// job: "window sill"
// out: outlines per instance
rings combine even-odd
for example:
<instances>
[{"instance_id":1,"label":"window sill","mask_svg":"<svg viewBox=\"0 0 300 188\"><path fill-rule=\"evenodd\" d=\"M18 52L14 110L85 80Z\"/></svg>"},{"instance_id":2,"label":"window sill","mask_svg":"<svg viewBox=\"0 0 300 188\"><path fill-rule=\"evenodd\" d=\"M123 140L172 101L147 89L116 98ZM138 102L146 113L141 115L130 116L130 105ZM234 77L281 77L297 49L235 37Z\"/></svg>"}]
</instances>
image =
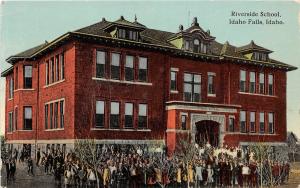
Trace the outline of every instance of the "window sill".
<instances>
[{"instance_id":1,"label":"window sill","mask_svg":"<svg viewBox=\"0 0 300 188\"><path fill-rule=\"evenodd\" d=\"M101 128L91 128L91 130L96 131L126 131L124 132L129 131L138 131L145 132L143 131L147 132L149 132L152 130L150 129L132 129L128 128L120 129L115 129Z\"/></svg>"},{"instance_id":2,"label":"window sill","mask_svg":"<svg viewBox=\"0 0 300 188\"><path fill-rule=\"evenodd\" d=\"M176 90L171 90L170 93L173 94L177 94L180 93Z\"/></svg>"},{"instance_id":3,"label":"window sill","mask_svg":"<svg viewBox=\"0 0 300 188\"><path fill-rule=\"evenodd\" d=\"M187 130L179 129L167 129L166 132L171 132L182 133L186 133L190 131L191 130L185 129Z\"/></svg>"},{"instance_id":4,"label":"window sill","mask_svg":"<svg viewBox=\"0 0 300 188\"><path fill-rule=\"evenodd\" d=\"M43 130L48 132L49 130L49 132L54 131L61 131L65 129L63 128L57 128L55 129L47 129Z\"/></svg>"},{"instance_id":5,"label":"window sill","mask_svg":"<svg viewBox=\"0 0 300 188\"><path fill-rule=\"evenodd\" d=\"M34 130L16 130L19 132L29 132Z\"/></svg>"},{"instance_id":6,"label":"window sill","mask_svg":"<svg viewBox=\"0 0 300 188\"><path fill-rule=\"evenodd\" d=\"M208 97L216 97L216 94L207 94Z\"/></svg>"},{"instance_id":7,"label":"window sill","mask_svg":"<svg viewBox=\"0 0 300 188\"><path fill-rule=\"evenodd\" d=\"M43 88L47 88L55 85L61 83L65 81L65 79L61 80L60 80L56 82L43 86Z\"/></svg>"},{"instance_id":8,"label":"window sill","mask_svg":"<svg viewBox=\"0 0 300 188\"><path fill-rule=\"evenodd\" d=\"M21 91L34 91L36 89L30 88L19 88L21 89L14 90L14 92Z\"/></svg>"},{"instance_id":9,"label":"window sill","mask_svg":"<svg viewBox=\"0 0 300 188\"><path fill-rule=\"evenodd\" d=\"M109 82L120 83L125 84L140 85L152 86L152 83L145 82L135 81L137 82L132 81L118 80L110 79L102 78L92 77L92 80L104 81Z\"/></svg>"},{"instance_id":10,"label":"window sill","mask_svg":"<svg viewBox=\"0 0 300 188\"><path fill-rule=\"evenodd\" d=\"M238 93L240 94L247 95L257 96L270 97L277 98L277 96L273 95L260 94L256 93L243 92L239 91Z\"/></svg>"},{"instance_id":11,"label":"window sill","mask_svg":"<svg viewBox=\"0 0 300 188\"><path fill-rule=\"evenodd\" d=\"M271 133L259 133L255 132L249 133L251 132L246 133L236 132L228 132L227 130L226 134L230 134L237 135L237 134L242 135L256 135L260 136L258 135L265 136L275 136L279 134Z\"/></svg>"}]
</instances>

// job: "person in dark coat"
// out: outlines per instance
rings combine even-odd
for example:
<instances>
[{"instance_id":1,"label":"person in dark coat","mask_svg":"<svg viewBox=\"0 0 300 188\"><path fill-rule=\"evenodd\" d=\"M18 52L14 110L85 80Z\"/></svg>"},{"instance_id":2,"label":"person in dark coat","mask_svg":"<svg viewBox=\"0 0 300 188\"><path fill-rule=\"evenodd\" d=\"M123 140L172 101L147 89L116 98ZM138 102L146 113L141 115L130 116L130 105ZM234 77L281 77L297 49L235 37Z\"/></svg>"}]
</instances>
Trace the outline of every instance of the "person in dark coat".
<instances>
[{"instance_id":1,"label":"person in dark coat","mask_svg":"<svg viewBox=\"0 0 300 188\"><path fill-rule=\"evenodd\" d=\"M41 157L40 148L38 148L37 153L36 157L37 155L36 166L39 166L39 162Z\"/></svg>"},{"instance_id":2,"label":"person in dark coat","mask_svg":"<svg viewBox=\"0 0 300 188\"><path fill-rule=\"evenodd\" d=\"M11 173L10 168L10 163L8 159L5 161L5 163L7 176L6 177L6 182L8 183L10 179L10 171Z\"/></svg>"},{"instance_id":3,"label":"person in dark coat","mask_svg":"<svg viewBox=\"0 0 300 188\"><path fill-rule=\"evenodd\" d=\"M215 186L220 186L220 166L218 162L216 161L213 166L214 176L214 180Z\"/></svg>"},{"instance_id":4,"label":"person in dark coat","mask_svg":"<svg viewBox=\"0 0 300 188\"><path fill-rule=\"evenodd\" d=\"M11 159L10 162L10 177L14 182L15 178L16 166L16 160L15 159Z\"/></svg>"},{"instance_id":5,"label":"person in dark coat","mask_svg":"<svg viewBox=\"0 0 300 188\"><path fill-rule=\"evenodd\" d=\"M31 157L28 157L28 162L27 160L28 168L28 175L30 175L30 174L34 176L33 169L33 162Z\"/></svg>"}]
</instances>

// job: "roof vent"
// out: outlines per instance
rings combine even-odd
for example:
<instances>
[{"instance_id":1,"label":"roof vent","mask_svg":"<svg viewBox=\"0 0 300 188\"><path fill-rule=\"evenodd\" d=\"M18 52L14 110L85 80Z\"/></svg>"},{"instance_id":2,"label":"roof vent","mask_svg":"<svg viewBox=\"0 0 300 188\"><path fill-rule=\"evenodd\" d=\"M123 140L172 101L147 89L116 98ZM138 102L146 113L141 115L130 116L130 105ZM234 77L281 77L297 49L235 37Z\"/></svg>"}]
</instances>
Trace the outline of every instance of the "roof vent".
<instances>
[{"instance_id":1,"label":"roof vent","mask_svg":"<svg viewBox=\"0 0 300 188\"><path fill-rule=\"evenodd\" d=\"M135 18L134 19L136 23L137 21L137 17L135 13Z\"/></svg>"},{"instance_id":2,"label":"roof vent","mask_svg":"<svg viewBox=\"0 0 300 188\"><path fill-rule=\"evenodd\" d=\"M192 26L199 26L198 22L197 21L197 17L194 17L193 19Z\"/></svg>"},{"instance_id":3,"label":"roof vent","mask_svg":"<svg viewBox=\"0 0 300 188\"><path fill-rule=\"evenodd\" d=\"M103 16L102 21L102 22L106 22L106 20Z\"/></svg>"},{"instance_id":4,"label":"roof vent","mask_svg":"<svg viewBox=\"0 0 300 188\"><path fill-rule=\"evenodd\" d=\"M124 20L124 16L121 16L120 19L123 20Z\"/></svg>"},{"instance_id":5,"label":"roof vent","mask_svg":"<svg viewBox=\"0 0 300 188\"><path fill-rule=\"evenodd\" d=\"M210 34L210 30L207 30L206 32L209 36Z\"/></svg>"}]
</instances>

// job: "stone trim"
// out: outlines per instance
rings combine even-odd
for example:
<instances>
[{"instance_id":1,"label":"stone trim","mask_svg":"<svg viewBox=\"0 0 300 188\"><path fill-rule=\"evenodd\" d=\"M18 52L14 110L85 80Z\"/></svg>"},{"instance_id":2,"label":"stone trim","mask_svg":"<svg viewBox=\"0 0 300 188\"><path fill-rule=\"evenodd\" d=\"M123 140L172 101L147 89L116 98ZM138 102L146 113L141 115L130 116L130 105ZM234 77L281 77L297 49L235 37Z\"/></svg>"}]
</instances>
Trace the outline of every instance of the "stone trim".
<instances>
[{"instance_id":1,"label":"stone trim","mask_svg":"<svg viewBox=\"0 0 300 188\"><path fill-rule=\"evenodd\" d=\"M219 145L222 146L223 146L224 139L225 133L225 122L226 118L225 115L218 115L204 114L200 114L192 113L191 116L191 131L192 139L195 143L195 136L197 131L196 128L196 122L202 121L205 120L209 120L214 121L218 123L219 123Z\"/></svg>"},{"instance_id":2,"label":"stone trim","mask_svg":"<svg viewBox=\"0 0 300 188\"><path fill-rule=\"evenodd\" d=\"M126 131L124 132L129 131L139 131L143 132L143 131L147 132L151 132L151 129L131 129L127 128L121 129L114 129L100 128L91 128L91 130L96 131Z\"/></svg>"},{"instance_id":3,"label":"stone trim","mask_svg":"<svg viewBox=\"0 0 300 188\"><path fill-rule=\"evenodd\" d=\"M146 82L135 82L122 80L118 80L110 79L102 78L92 77L92 80L96 80L100 81L111 82L117 83L128 84L139 85L152 86L152 83Z\"/></svg>"},{"instance_id":4,"label":"stone trim","mask_svg":"<svg viewBox=\"0 0 300 188\"><path fill-rule=\"evenodd\" d=\"M204 106L201 104L197 105L199 106L186 105L182 104L183 105L178 104L180 105L170 105L166 106L166 110L168 111L169 110L184 110L201 111L208 111L215 112L232 113L237 113L237 109L233 108L216 107L212 107Z\"/></svg>"},{"instance_id":5,"label":"stone trim","mask_svg":"<svg viewBox=\"0 0 300 188\"><path fill-rule=\"evenodd\" d=\"M178 90L171 90L170 93L173 94L178 94L179 93Z\"/></svg>"},{"instance_id":6,"label":"stone trim","mask_svg":"<svg viewBox=\"0 0 300 188\"><path fill-rule=\"evenodd\" d=\"M287 143L283 142L240 142L240 145L243 146L253 145L258 144L272 146L287 146Z\"/></svg>"},{"instance_id":7,"label":"stone trim","mask_svg":"<svg viewBox=\"0 0 300 188\"><path fill-rule=\"evenodd\" d=\"M171 67L171 71L178 72L179 70L179 68L177 68Z\"/></svg>"},{"instance_id":8,"label":"stone trim","mask_svg":"<svg viewBox=\"0 0 300 188\"><path fill-rule=\"evenodd\" d=\"M271 95L261 94L255 93L243 92L239 91L238 94L247 95L257 96L268 97L277 98L279 97L275 95Z\"/></svg>"},{"instance_id":9,"label":"stone trim","mask_svg":"<svg viewBox=\"0 0 300 188\"><path fill-rule=\"evenodd\" d=\"M65 81L65 79L64 79L57 81L47 85L44 85L43 88L47 88L55 85L61 83Z\"/></svg>"},{"instance_id":10,"label":"stone trim","mask_svg":"<svg viewBox=\"0 0 300 188\"><path fill-rule=\"evenodd\" d=\"M20 88L15 90L14 91L14 92L21 91L34 91L36 89L31 88L25 89L27 88Z\"/></svg>"},{"instance_id":11,"label":"stone trim","mask_svg":"<svg viewBox=\"0 0 300 188\"><path fill-rule=\"evenodd\" d=\"M191 131L189 130L174 129L168 129L166 130L167 134L169 132L184 133L188 133Z\"/></svg>"},{"instance_id":12,"label":"stone trim","mask_svg":"<svg viewBox=\"0 0 300 188\"><path fill-rule=\"evenodd\" d=\"M99 144L156 144L158 143L165 144L165 140L135 140L117 139L95 139L96 143ZM54 140L37 140L35 143L35 140L15 140L7 141L8 144L74 144L76 141L76 139L58 139Z\"/></svg>"}]
</instances>

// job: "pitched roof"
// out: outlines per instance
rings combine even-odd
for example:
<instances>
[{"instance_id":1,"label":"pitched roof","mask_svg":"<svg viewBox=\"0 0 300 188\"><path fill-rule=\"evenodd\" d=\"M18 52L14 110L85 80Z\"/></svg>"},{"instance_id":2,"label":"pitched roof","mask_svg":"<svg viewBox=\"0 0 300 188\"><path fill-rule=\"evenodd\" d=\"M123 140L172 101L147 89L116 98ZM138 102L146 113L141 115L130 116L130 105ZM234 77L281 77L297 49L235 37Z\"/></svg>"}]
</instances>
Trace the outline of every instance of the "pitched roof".
<instances>
[{"instance_id":1,"label":"pitched roof","mask_svg":"<svg viewBox=\"0 0 300 188\"><path fill-rule=\"evenodd\" d=\"M238 47L237 50L239 52L255 51L263 51L269 53L273 52L272 51L263 47L259 46L260 45L255 44L253 40L250 40L252 41L248 44L244 46Z\"/></svg>"},{"instance_id":2,"label":"pitched roof","mask_svg":"<svg viewBox=\"0 0 300 188\"><path fill-rule=\"evenodd\" d=\"M59 42L63 43L64 39L70 37L81 37L83 36L96 37L100 40L101 38L117 40L125 42L126 44L133 43L146 45L151 46L159 46L159 48L164 48L167 50L173 50L175 53L182 50L177 48L168 41L179 33L170 32L147 28L147 27L137 21L136 18L134 22L130 22L122 17L121 18L113 22L108 21L103 18L101 21L83 28L76 30L73 32L69 32L59 37L53 41L49 43L44 43L35 47L10 57L6 60L9 62L13 62L21 58L31 58L36 55L42 53L46 52L46 50L55 47ZM260 61L250 60L244 57L243 53L252 50L264 51L268 53L273 52L263 47L257 45L252 41L247 45L239 47L234 46L226 42L222 44L214 40L215 38L210 35L210 32L205 32L199 25L195 17L192 26L184 31L182 29L180 33L192 32L196 29L211 40L210 47L208 51L209 54L203 54L201 55L208 56L212 55L219 56L219 58L225 57L234 60L236 59L241 62L253 63L253 64L257 65L257 63L264 64L268 66L282 68L286 70L292 70L297 69L296 67L286 64L276 60L270 59L266 62ZM109 30L115 26L126 26L140 30L140 35L141 41L131 41L122 39L114 38L110 35ZM185 53L189 53L197 56L197 53L193 53L188 51L183 51Z\"/></svg>"},{"instance_id":3,"label":"pitched roof","mask_svg":"<svg viewBox=\"0 0 300 188\"><path fill-rule=\"evenodd\" d=\"M28 49L13 56L10 57L16 57L25 58L29 57L39 50L46 46L48 43L49 42L45 42L45 43L38 45L32 48Z\"/></svg>"}]
</instances>

